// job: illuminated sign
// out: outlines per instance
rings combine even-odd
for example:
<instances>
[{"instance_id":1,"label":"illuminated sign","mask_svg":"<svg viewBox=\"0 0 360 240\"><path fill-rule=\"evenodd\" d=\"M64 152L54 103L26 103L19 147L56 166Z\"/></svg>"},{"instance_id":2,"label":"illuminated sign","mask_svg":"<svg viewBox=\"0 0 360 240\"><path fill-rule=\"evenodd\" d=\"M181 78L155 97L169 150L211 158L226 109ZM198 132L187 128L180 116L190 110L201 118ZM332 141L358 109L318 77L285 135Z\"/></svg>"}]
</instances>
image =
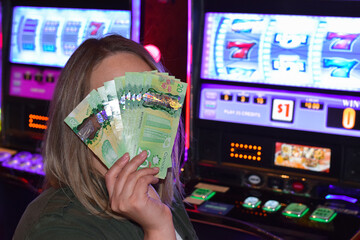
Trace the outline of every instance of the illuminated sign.
<instances>
[{"instance_id":1,"label":"illuminated sign","mask_svg":"<svg viewBox=\"0 0 360 240\"><path fill-rule=\"evenodd\" d=\"M47 122L49 118L47 116L43 116L32 114L30 114L29 117L29 122L28 126L31 128L39 129L43 129L43 130L47 129L46 122Z\"/></svg>"},{"instance_id":2,"label":"illuminated sign","mask_svg":"<svg viewBox=\"0 0 360 240\"><path fill-rule=\"evenodd\" d=\"M230 152L229 156L232 158L243 160L261 161L262 157L262 146L249 144L247 143L239 143L231 142L230 145Z\"/></svg>"}]
</instances>

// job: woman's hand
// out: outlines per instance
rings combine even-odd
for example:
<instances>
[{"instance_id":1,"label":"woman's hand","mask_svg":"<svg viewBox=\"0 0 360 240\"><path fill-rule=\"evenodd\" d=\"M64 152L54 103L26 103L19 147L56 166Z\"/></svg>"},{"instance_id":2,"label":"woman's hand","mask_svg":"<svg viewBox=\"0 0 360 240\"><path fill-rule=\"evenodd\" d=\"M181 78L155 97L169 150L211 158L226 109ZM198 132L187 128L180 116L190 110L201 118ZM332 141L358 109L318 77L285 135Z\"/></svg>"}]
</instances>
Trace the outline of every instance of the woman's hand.
<instances>
[{"instance_id":1,"label":"woman's hand","mask_svg":"<svg viewBox=\"0 0 360 240\"><path fill-rule=\"evenodd\" d=\"M106 184L109 195L110 205L112 210L136 222L143 227L145 239L175 239L175 230L173 224L171 211L166 205L162 203L157 193L151 185L156 183L160 180L154 176L159 172L159 168L144 168L137 171L137 169L146 159L148 152L144 151L136 156L130 161L127 153L122 156L108 171L105 175Z\"/></svg>"}]
</instances>

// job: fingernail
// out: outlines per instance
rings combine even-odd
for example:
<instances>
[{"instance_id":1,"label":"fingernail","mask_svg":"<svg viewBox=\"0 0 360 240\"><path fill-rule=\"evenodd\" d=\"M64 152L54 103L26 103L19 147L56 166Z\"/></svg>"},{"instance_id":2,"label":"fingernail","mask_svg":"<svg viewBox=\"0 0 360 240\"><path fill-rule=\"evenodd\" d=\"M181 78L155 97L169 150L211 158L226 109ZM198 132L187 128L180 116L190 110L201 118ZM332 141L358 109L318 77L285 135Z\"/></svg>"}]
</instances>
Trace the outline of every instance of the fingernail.
<instances>
[{"instance_id":1,"label":"fingernail","mask_svg":"<svg viewBox=\"0 0 360 240\"><path fill-rule=\"evenodd\" d=\"M157 167L152 168L156 171L159 171L159 168Z\"/></svg>"},{"instance_id":2,"label":"fingernail","mask_svg":"<svg viewBox=\"0 0 360 240\"><path fill-rule=\"evenodd\" d=\"M147 150L146 152L145 150L141 152L140 156L143 157L147 156Z\"/></svg>"},{"instance_id":3,"label":"fingernail","mask_svg":"<svg viewBox=\"0 0 360 240\"><path fill-rule=\"evenodd\" d=\"M122 157L124 161L126 161L130 159L129 153L125 153Z\"/></svg>"}]
</instances>

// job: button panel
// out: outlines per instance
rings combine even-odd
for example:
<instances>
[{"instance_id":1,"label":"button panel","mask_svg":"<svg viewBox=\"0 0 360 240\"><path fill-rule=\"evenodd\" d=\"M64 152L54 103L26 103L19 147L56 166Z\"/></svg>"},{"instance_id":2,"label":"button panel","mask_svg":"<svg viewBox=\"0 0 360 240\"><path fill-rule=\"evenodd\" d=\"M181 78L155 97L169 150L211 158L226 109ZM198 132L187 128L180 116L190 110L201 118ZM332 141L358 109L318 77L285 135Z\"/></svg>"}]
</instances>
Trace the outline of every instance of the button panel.
<instances>
[{"instance_id":1,"label":"button panel","mask_svg":"<svg viewBox=\"0 0 360 240\"><path fill-rule=\"evenodd\" d=\"M310 215L310 219L319 222L326 222L326 223L330 222L334 219L337 214L334 210L329 208L319 207Z\"/></svg>"},{"instance_id":2,"label":"button panel","mask_svg":"<svg viewBox=\"0 0 360 240\"><path fill-rule=\"evenodd\" d=\"M299 203L291 203L283 210L282 214L289 217L300 218L306 214L309 210L309 209L306 205Z\"/></svg>"},{"instance_id":3,"label":"button panel","mask_svg":"<svg viewBox=\"0 0 360 240\"><path fill-rule=\"evenodd\" d=\"M261 201L256 197L251 196L246 198L243 204L243 207L247 208L251 208L252 209L258 207L261 203Z\"/></svg>"}]
</instances>

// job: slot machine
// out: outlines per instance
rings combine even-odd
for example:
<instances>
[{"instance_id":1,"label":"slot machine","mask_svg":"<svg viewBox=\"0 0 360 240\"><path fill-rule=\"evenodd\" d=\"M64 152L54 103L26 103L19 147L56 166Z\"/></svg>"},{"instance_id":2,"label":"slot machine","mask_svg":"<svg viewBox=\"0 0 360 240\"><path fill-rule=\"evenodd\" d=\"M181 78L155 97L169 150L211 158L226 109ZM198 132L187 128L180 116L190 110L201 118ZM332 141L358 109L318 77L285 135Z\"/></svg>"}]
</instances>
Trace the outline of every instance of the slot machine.
<instances>
[{"instance_id":1,"label":"slot machine","mask_svg":"<svg viewBox=\"0 0 360 240\"><path fill-rule=\"evenodd\" d=\"M48 2L36 1L4 1L4 23L6 35L4 42L5 49L3 67L7 70L3 72L3 97L2 106L3 110L2 123L2 147L12 151L1 152L1 162L3 167L15 169L25 172L35 173L37 175L43 175L42 157L39 153L48 117L48 107L61 70L74 50L85 40L89 38L97 38L111 33L115 33L138 42L140 41L140 7L141 0L117 1L72 1Z\"/></svg>"},{"instance_id":2,"label":"slot machine","mask_svg":"<svg viewBox=\"0 0 360 240\"><path fill-rule=\"evenodd\" d=\"M359 237L360 163L360 56L360 3L356 1L240 1L208 1L192 1L192 63L191 76L188 80L191 86L191 95L187 102L187 141L189 141L186 166L183 175L187 182L187 200L192 204L187 207L190 216L195 223L204 223L229 229L244 228L256 232L261 230L284 239L355 239ZM200 234L218 234L210 230L203 231L196 225Z\"/></svg>"}]
</instances>

